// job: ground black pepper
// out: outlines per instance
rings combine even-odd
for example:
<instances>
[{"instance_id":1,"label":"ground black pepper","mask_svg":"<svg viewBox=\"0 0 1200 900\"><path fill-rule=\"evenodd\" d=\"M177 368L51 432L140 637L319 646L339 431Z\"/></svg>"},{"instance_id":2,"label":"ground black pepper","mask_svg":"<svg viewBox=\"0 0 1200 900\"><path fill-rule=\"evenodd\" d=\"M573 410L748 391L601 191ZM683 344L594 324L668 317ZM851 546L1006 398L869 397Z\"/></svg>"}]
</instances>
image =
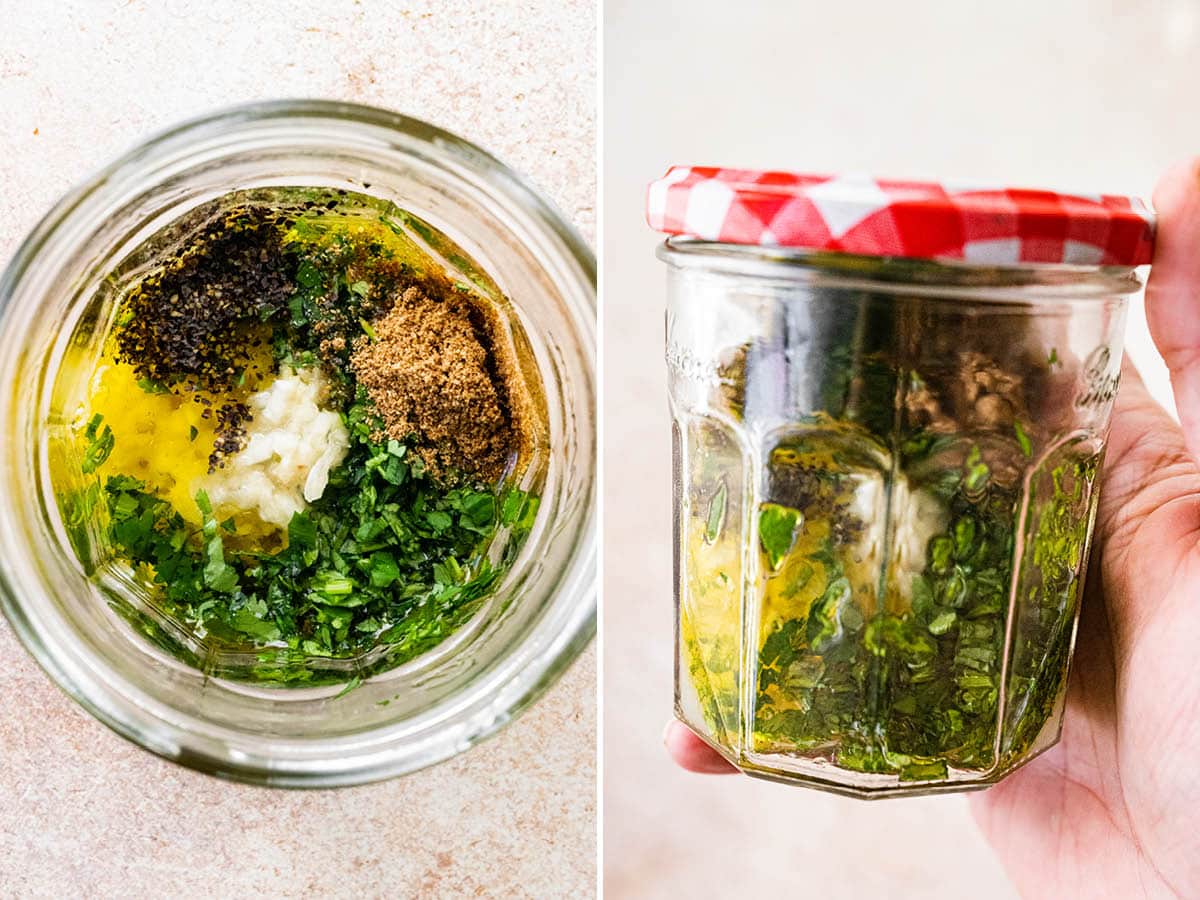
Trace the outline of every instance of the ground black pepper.
<instances>
[{"instance_id":1,"label":"ground black pepper","mask_svg":"<svg viewBox=\"0 0 1200 900\"><path fill-rule=\"evenodd\" d=\"M202 229L178 257L140 282L125 300L126 317L117 336L118 359L133 365L139 377L157 385L218 392L235 386L249 364L256 344L251 334L253 321L265 321L285 306L294 289L294 259L282 252L276 214L262 207L244 207L232 210Z\"/></svg>"},{"instance_id":2,"label":"ground black pepper","mask_svg":"<svg viewBox=\"0 0 1200 900\"><path fill-rule=\"evenodd\" d=\"M418 273L389 248L392 233L375 220L339 214L337 230L324 230L314 222L341 209L341 197L287 204L242 203L212 217L188 235L187 243L128 293L116 339L115 357L132 366L147 390L167 390L204 405L201 417L217 424L209 471L242 448L251 416L237 390L270 373L254 371L271 342L274 361L291 366L318 362L330 377L331 400L341 407L355 400L356 383L370 392L393 437L418 437L423 445L414 449L434 474L466 473L495 481L528 442L512 363L496 344L494 314L438 273ZM286 242L303 209L304 254Z\"/></svg>"},{"instance_id":3,"label":"ground black pepper","mask_svg":"<svg viewBox=\"0 0 1200 900\"><path fill-rule=\"evenodd\" d=\"M138 283L126 298L123 321L116 335L117 360L130 364L150 389L184 392L206 407L201 417L212 419L214 402L205 394L225 392L243 383L264 338L254 329L284 308L294 289L295 261L281 250L278 213L265 207L247 206L232 209L199 230L181 253ZM210 460L210 471L218 467L223 456L239 451L251 413L241 402L228 401L214 408L219 431Z\"/></svg>"},{"instance_id":4,"label":"ground black pepper","mask_svg":"<svg viewBox=\"0 0 1200 900\"><path fill-rule=\"evenodd\" d=\"M246 434L246 424L252 417L249 408L242 402L228 402L217 408L217 431L212 452L209 457L209 472L223 467L225 457L237 453L243 445Z\"/></svg>"}]
</instances>

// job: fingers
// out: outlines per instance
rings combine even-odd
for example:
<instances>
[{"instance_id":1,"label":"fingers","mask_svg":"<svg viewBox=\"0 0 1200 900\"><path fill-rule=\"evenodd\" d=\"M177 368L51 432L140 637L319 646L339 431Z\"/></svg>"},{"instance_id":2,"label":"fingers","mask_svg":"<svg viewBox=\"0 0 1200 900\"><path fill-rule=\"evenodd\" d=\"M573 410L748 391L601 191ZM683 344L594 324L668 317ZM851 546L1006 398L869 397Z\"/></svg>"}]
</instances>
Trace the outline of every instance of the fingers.
<instances>
[{"instance_id":1,"label":"fingers","mask_svg":"<svg viewBox=\"0 0 1200 900\"><path fill-rule=\"evenodd\" d=\"M706 774L734 774L738 770L681 723L673 720L667 725L663 738L668 753L677 764L686 770Z\"/></svg>"},{"instance_id":2,"label":"fingers","mask_svg":"<svg viewBox=\"0 0 1200 900\"><path fill-rule=\"evenodd\" d=\"M1200 460L1200 157L1172 168L1160 181L1154 193L1154 205L1159 219L1153 265L1146 292L1146 315L1151 334L1170 371L1177 406L1187 447L1195 459Z\"/></svg>"},{"instance_id":3,"label":"fingers","mask_svg":"<svg viewBox=\"0 0 1200 900\"><path fill-rule=\"evenodd\" d=\"M1106 519L1120 513L1143 489L1156 483L1165 470L1176 465L1189 469L1196 468L1186 448L1179 426L1151 395L1131 361L1126 356L1123 361L1120 388L1115 402L1106 452L1105 483L1099 526L1103 527Z\"/></svg>"},{"instance_id":4,"label":"fingers","mask_svg":"<svg viewBox=\"0 0 1200 900\"><path fill-rule=\"evenodd\" d=\"M1120 659L1150 618L1169 612L1169 597L1181 595L1172 582L1200 543L1200 466L1186 448L1178 425L1149 394L1135 368L1126 359L1114 412L1105 460L1095 530L1095 545L1112 638Z\"/></svg>"},{"instance_id":5,"label":"fingers","mask_svg":"<svg viewBox=\"0 0 1200 900\"><path fill-rule=\"evenodd\" d=\"M1193 534L1200 523L1193 505L1175 501L1200 495L1200 467L1187 449L1179 427L1149 393L1135 368L1126 358L1123 367L1121 384L1115 405L1107 448L1096 528L1097 542L1112 563L1131 546L1134 532L1154 514L1159 552Z\"/></svg>"}]
</instances>

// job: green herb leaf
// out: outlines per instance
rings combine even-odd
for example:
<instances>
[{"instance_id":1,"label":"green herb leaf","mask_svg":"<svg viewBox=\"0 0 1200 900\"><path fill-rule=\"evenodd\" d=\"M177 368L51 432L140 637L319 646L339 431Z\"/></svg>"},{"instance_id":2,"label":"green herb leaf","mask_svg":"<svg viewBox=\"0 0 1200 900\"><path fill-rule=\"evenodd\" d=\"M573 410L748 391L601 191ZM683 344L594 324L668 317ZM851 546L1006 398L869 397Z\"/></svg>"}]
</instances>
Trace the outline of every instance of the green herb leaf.
<instances>
[{"instance_id":1,"label":"green herb leaf","mask_svg":"<svg viewBox=\"0 0 1200 900\"><path fill-rule=\"evenodd\" d=\"M354 593L356 586L353 579L333 569L327 569L319 572L314 577L311 584L312 589L328 600L332 598L345 598Z\"/></svg>"},{"instance_id":2,"label":"green herb leaf","mask_svg":"<svg viewBox=\"0 0 1200 900\"><path fill-rule=\"evenodd\" d=\"M169 393L170 389L166 385L148 378L138 378L137 384L145 393L152 394L164 394Z\"/></svg>"},{"instance_id":3,"label":"green herb leaf","mask_svg":"<svg viewBox=\"0 0 1200 900\"><path fill-rule=\"evenodd\" d=\"M930 632L935 635L943 635L952 627L957 619L957 613L952 609L940 611L932 620L929 625Z\"/></svg>"},{"instance_id":4,"label":"green herb leaf","mask_svg":"<svg viewBox=\"0 0 1200 900\"><path fill-rule=\"evenodd\" d=\"M275 641L281 637L281 633L277 625L272 621L266 619L266 605L261 601L246 605L234 613L231 624L239 631L264 641Z\"/></svg>"},{"instance_id":5,"label":"green herb leaf","mask_svg":"<svg viewBox=\"0 0 1200 900\"><path fill-rule=\"evenodd\" d=\"M957 559L964 559L970 556L975 544L977 529L976 521L971 516L964 516L955 523L954 530L954 554Z\"/></svg>"},{"instance_id":6,"label":"green herb leaf","mask_svg":"<svg viewBox=\"0 0 1200 900\"><path fill-rule=\"evenodd\" d=\"M506 492L501 502L501 523L517 532L526 532L531 529L539 506L540 498L526 492L514 488Z\"/></svg>"},{"instance_id":7,"label":"green herb leaf","mask_svg":"<svg viewBox=\"0 0 1200 900\"><path fill-rule=\"evenodd\" d=\"M799 510L773 503L763 503L760 508L759 521L759 540L766 555L771 569L778 569L782 561L791 551L795 544L796 538L803 521L803 514Z\"/></svg>"},{"instance_id":8,"label":"green herb leaf","mask_svg":"<svg viewBox=\"0 0 1200 900\"><path fill-rule=\"evenodd\" d=\"M986 485L990 477L990 468L983 462L979 448L975 445L967 456L963 481L964 488L969 492L975 493L981 491Z\"/></svg>"},{"instance_id":9,"label":"green herb leaf","mask_svg":"<svg viewBox=\"0 0 1200 900\"><path fill-rule=\"evenodd\" d=\"M954 540L948 536L942 535L932 539L929 550L930 566L930 571L935 574L942 575L947 573L952 566L954 550Z\"/></svg>"},{"instance_id":10,"label":"green herb leaf","mask_svg":"<svg viewBox=\"0 0 1200 900\"><path fill-rule=\"evenodd\" d=\"M401 577L401 571L393 555L385 551L377 551L371 555L369 562L369 575L372 586L378 588L387 588Z\"/></svg>"},{"instance_id":11,"label":"green herb leaf","mask_svg":"<svg viewBox=\"0 0 1200 900\"><path fill-rule=\"evenodd\" d=\"M320 270L311 261L305 260L299 264L296 274L296 280L302 287L309 288L313 288L319 286L323 280Z\"/></svg>"},{"instance_id":12,"label":"green herb leaf","mask_svg":"<svg viewBox=\"0 0 1200 900\"><path fill-rule=\"evenodd\" d=\"M1030 439L1019 421L1014 421L1014 431L1023 454L1029 458L1032 454L1032 445Z\"/></svg>"},{"instance_id":13,"label":"green herb leaf","mask_svg":"<svg viewBox=\"0 0 1200 900\"><path fill-rule=\"evenodd\" d=\"M98 430L104 418L99 414L95 414L89 421L86 427L85 434L88 443L85 449L81 468L82 474L92 474L108 459L115 445L115 438L108 425L104 425L102 430Z\"/></svg>"},{"instance_id":14,"label":"green herb leaf","mask_svg":"<svg viewBox=\"0 0 1200 900\"><path fill-rule=\"evenodd\" d=\"M295 512L289 522L288 533L289 545L301 549L314 549L317 545L317 528L315 522L305 512Z\"/></svg>"},{"instance_id":15,"label":"green herb leaf","mask_svg":"<svg viewBox=\"0 0 1200 900\"><path fill-rule=\"evenodd\" d=\"M428 513L426 517L426 521L435 532L442 532L451 527L453 520L446 512L434 510Z\"/></svg>"},{"instance_id":16,"label":"green herb leaf","mask_svg":"<svg viewBox=\"0 0 1200 900\"><path fill-rule=\"evenodd\" d=\"M709 544L715 543L723 528L726 513L727 495L727 489L725 481L721 479L717 489L711 500L706 524L705 539Z\"/></svg>"},{"instance_id":17,"label":"green herb leaf","mask_svg":"<svg viewBox=\"0 0 1200 900\"><path fill-rule=\"evenodd\" d=\"M474 530L483 531L494 526L496 518L496 499L491 493L481 492L469 492L454 501L457 509L461 512L460 525Z\"/></svg>"},{"instance_id":18,"label":"green herb leaf","mask_svg":"<svg viewBox=\"0 0 1200 900\"><path fill-rule=\"evenodd\" d=\"M213 513L213 508L206 492L201 490L196 493L195 501L203 516L204 551L205 561L203 572L203 582L208 588L221 593L231 593L237 590L239 582L237 571L224 560L223 542L218 532L218 524Z\"/></svg>"}]
</instances>

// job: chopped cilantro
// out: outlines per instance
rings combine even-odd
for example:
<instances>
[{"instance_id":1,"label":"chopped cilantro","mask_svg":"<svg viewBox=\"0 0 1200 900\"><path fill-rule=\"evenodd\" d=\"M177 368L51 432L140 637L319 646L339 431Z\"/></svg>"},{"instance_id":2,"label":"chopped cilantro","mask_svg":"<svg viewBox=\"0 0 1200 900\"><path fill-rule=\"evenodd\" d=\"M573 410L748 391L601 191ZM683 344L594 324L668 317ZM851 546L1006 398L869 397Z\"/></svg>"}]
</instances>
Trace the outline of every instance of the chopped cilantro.
<instances>
[{"instance_id":1,"label":"chopped cilantro","mask_svg":"<svg viewBox=\"0 0 1200 900\"><path fill-rule=\"evenodd\" d=\"M104 425L102 430L99 430L103 420L102 415L96 414L91 418L86 427L85 438L88 442L84 452L84 456L81 467L83 474L92 474L109 458L115 443L114 435L108 425Z\"/></svg>"},{"instance_id":2,"label":"chopped cilantro","mask_svg":"<svg viewBox=\"0 0 1200 900\"><path fill-rule=\"evenodd\" d=\"M143 377L138 379L137 384L145 393L154 394L162 394L169 393L169 388L160 382L147 378Z\"/></svg>"},{"instance_id":3,"label":"chopped cilantro","mask_svg":"<svg viewBox=\"0 0 1200 900\"><path fill-rule=\"evenodd\" d=\"M848 770L894 774L902 781L938 781L952 768L986 770L1026 753L1052 712L1061 690L1077 597L1096 460L1066 460L1052 467L1037 467L1030 491L1030 527L1018 523L1021 484L998 484L977 445L930 482L945 505L946 525L928 539L920 569L884 606L864 579L855 545L854 483L829 474L829 451L817 448L807 469L803 449L791 455L797 469L773 482L804 497L806 510L775 502L760 504L758 531L765 585L762 600L766 624L754 668L753 750L765 753L814 754ZM688 668L707 724L717 738L736 725L741 707L737 639L681 608L681 624L690 659ZM1013 654L1007 685L1001 682L1012 579L1021 578ZM700 576L710 545L711 504L695 512L705 540L692 544L692 579ZM916 435L903 446L912 459L925 460L940 436ZM1020 570L1014 574L1017 528L1031 527ZM1000 691L1008 691L1007 721L998 733ZM727 582L713 570L713 589L723 596Z\"/></svg>"},{"instance_id":4,"label":"chopped cilantro","mask_svg":"<svg viewBox=\"0 0 1200 900\"><path fill-rule=\"evenodd\" d=\"M1032 456L1032 445L1030 439L1019 421L1014 421L1014 432L1023 454L1027 457Z\"/></svg>"},{"instance_id":5,"label":"chopped cilantro","mask_svg":"<svg viewBox=\"0 0 1200 900\"><path fill-rule=\"evenodd\" d=\"M531 528L540 502L540 498L524 491L515 488L507 490L501 501L500 521L502 525L509 527L518 532L526 532Z\"/></svg>"},{"instance_id":6,"label":"chopped cilantro","mask_svg":"<svg viewBox=\"0 0 1200 900\"><path fill-rule=\"evenodd\" d=\"M761 506L759 518L759 539L772 569L778 569L784 557L791 552L796 540L796 534L803 520L803 514L798 510L773 503L765 503Z\"/></svg>"},{"instance_id":7,"label":"chopped cilantro","mask_svg":"<svg viewBox=\"0 0 1200 900\"><path fill-rule=\"evenodd\" d=\"M313 263L307 260L302 260L297 268L295 277L297 282L304 288L312 288L321 285L324 279L320 269Z\"/></svg>"},{"instance_id":8,"label":"chopped cilantro","mask_svg":"<svg viewBox=\"0 0 1200 900\"><path fill-rule=\"evenodd\" d=\"M721 533L724 523L727 499L727 487L723 477L719 483L711 501L705 531L705 538L708 543L714 543Z\"/></svg>"},{"instance_id":9,"label":"chopped cilantro","mask_svg":"<svg viewBox=\"0 0 1200 900\"><path fill-rule=\"evenodd\" d=\"M977 492L985 486L990 476L990 468L982 460L981 453L978 446L974 446L968 454L966 462L966 470L963 480L963 485L968 491Z\"/></svg>"},{"instance_id":10,"label":"chopped cilantro","mask_svg":"<svg viewBox=\"0 0 1200 900\"><path fill-rule=\"evenodd\" d=\"M371 666L392 667L433 647L469 618L492 591L536 522L540 499L529 491L461 480L462 472L437 481L405 441L379 437L385 429L350 360L355 347L381 339L373 323L420 270L425 257L408 231L419 233L437 250L447 241L402 211L379 216L388 229L358 227L368 220L332 214L344 196L318 191L299 213L292 205L254 202L219 217L203 233L220 237L207 247L232 247L236 258L203 250L194 265L172 258L143 282L151 293L172 279L203 289L204 302L179 305L192 320L217 327L175 329L172 302L118 309L118 344L131 353L143 347L128 335L143 335L150 324L180 338L163 358L137 369L141 391L158 394L198 388L239 398L256 377L244 348L264 344L280 367L321 366L330 383L322 404L340 414L351 439L348 454L330 473L324 495L292 517L285 531L263 539L257 523L233 515L201 490L181 509L154 485L117 473L61 495L64 523L82 562L91 563L95 548L126 563L147 591L158 620L169 619L234 657L257 660L250 677L268 681L311 681L317 668L310 657L348 659L376 649ZM85 426L82 473L93 474L108 460L118 439L98 414ZM186 657L178 642L138 611L119 610L143 631ZM204 418L232 445L238 428L203 396ZM208 441L197 425L187 425L189 442ZM471 261L451 253L446 259L470 269ZM223 312L215 319L201 315L217 307ZM216 353L204 345L211 339L222 345Z\"/></svg>"},{"instance_id":11,"label":"chopped cilantro","mask_svg":"<svg viewBox=\"0 0 1200 900\"><path fill-rule=\"evenodd\" d=\"M201 624L211 634L229 642L285 646L310 655L332 657L353 655L381 643L394 645L389 660L393 665L427 650L456 628L488 593L501 573L482 554L501 522L501 509L518 542L533 522L538 498L518 490L507 491L500 505L491 490L466 486L444 489L406 464L407 448L401 442L373 443L368 434L352 431L352 447L343 465L331 475L332 490L289 521L287 549L269 555L232 548L226 536L235 533L233 519L218 520L209 496L201 490L194 499L204 525L196 534L175 509L137 480L124 475L109 477L103 489L111 519L109 534L120 555L149 575L161 591L162 605L178 619Z\"/></svg>"}]
</instances>

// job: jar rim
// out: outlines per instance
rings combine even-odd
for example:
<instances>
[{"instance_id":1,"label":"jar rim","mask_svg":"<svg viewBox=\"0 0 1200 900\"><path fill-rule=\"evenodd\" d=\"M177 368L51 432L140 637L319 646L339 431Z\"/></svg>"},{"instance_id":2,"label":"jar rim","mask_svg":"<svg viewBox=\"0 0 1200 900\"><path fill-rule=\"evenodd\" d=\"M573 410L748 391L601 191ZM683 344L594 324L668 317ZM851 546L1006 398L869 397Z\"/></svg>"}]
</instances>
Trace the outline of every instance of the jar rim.
<instances>
[{"instance_id":1,"label":"jar rim","mask_svg":"<svg viewBox=\"0 0 1200 900\"><path fill-rule=\"evenodd\" d=\"M231 752L228 742L213 734L189 734L187 717L169 708L146 710L109 683L92 659L64 659L32 609L38 598L52 593L54 586L17 576L37 572L36 562L0 559L0 606L23 645L61 688L111 729L155 753L201 771L247 782L295 787L320 787L362 783L402 774L439 762L491 735L539 697L589 643L595 632L596 578L595 442L576 449L587 455L584 491L565 551L563 570L552 573L545 612L529 627L515 660L502 660L453 699L453 718L440 734L424 735L404 756L386 752L386 726L373 743L363 731L352 741L320 737L311 743L347 753L338 760L294 752L282 759ZM387 151L434 160L468 189L486 185L487 197L527 231L514 237L564 296L565 315L579 341L578 354L588 396L577 401L591 409L594 387L596 261L593 253L566 218L521 175L484 150L461 137L418 119L369 106L333 101L299 99L251 103L218 110L157 132L84 180L54 205L23 241L0 278L0 334L11 336L28 324L17 311L23 306L29 315L45 296L28 283L47 248L69 248L89 235L97 212L138 185L143 189L160 187L165 173L208 152L234 154L239 138L258 148L279 140L317 133L323 125L352 130L357 149ZM37 550L19 549L30 532L11 515L0 516L0 544L29 557ZM28 349L0 346L0 367L10 376L18 373ZM16 419L17 393L0 395L5 420ZM291 131L263 133L263 124L276 123ZM14 460L1 461L15 471Z\"/></svg>"},{"instance_id":2,"label":"jar rim","mask_svg":"<svg viewBox=\"0 0 1200 900\"><path fill-rule=\"evenodd\" d=\"M829 286L869 288L914 294L970 296L987 293L1000 298L1006 292L1017 292L1014 298L1029 302L1041 297L1047 299L1101 299L1136 293L1143 286L1136 267L1037 263L1001 266L958 260L935 260L907 257L867 256L835 251L748 245L671 235L659 244L656 256L674 268L707 270L768 280L830 282Z\"/></svg>"}]
</instances>

